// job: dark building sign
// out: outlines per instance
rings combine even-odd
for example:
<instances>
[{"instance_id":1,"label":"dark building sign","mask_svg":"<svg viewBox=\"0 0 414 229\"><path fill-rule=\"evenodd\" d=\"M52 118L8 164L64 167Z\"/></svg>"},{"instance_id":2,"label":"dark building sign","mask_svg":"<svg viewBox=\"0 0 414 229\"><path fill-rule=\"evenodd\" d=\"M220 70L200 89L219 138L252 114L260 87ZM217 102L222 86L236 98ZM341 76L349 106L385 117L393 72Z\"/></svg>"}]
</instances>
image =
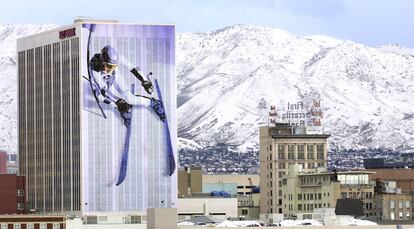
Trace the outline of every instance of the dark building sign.
<instances>
[{"instance_id":1,"label":"dark building sign","mask_svg":"<svg viewBox=\"0 0 414 229\"><path fill-rule=\"evenodd\" d=\"M68 29L61 31L59 31L59 38L62 39L68 38L76 36L75 28L70 28L72 29Z\"/></svg>"}]
</instances>

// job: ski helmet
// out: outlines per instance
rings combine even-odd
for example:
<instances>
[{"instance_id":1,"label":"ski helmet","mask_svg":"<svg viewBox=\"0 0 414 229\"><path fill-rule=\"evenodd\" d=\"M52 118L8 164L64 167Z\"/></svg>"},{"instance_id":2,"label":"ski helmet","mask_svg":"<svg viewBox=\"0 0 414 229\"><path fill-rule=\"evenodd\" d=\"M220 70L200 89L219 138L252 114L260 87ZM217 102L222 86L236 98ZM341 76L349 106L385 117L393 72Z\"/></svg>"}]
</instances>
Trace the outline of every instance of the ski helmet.
<instances>
[{"instance_id":1,"label":"ski helmet","mask_svg":"<svg viewBox=\"0 0 414 229\"><path fill-rule=\"evenodd\" d=\"M112 73L116 68L118 64L118 54L117 50L110 46L110 45L106 45L101 51L101 59L104 65L104 72L108 73Z\"/></svg>"},{"instance_id":2,"label":"ski helmet","mask_svg":"<svg viewBox=\"0 0 414 229\"><path fill-rule=\"evenodd\" d=\"M116 65L118 64L118 54L117 50L110 46L111 45L106 45L101 51L102 61L109 64Z\"/></svg>"}]
</instances>

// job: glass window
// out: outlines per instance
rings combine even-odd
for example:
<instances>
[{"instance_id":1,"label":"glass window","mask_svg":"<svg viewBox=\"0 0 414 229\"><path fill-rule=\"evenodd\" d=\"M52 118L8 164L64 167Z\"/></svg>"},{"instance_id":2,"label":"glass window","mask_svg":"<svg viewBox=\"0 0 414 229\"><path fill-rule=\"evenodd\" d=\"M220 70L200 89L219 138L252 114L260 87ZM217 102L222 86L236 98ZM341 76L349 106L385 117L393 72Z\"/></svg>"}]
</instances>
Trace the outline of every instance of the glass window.
<instances>
[{"instance_id":1,"label":"glass window","mask_svg":"<svg viewBox=\"0 0 414 229\"><path fill-rule=\"evenodd\" d=\"M302 211L302 204L298 204L298 211Z\"/></svg>"},{"instance_id":2,"label":"glass window","mask_svg":"<svg viewBox=\"0 0 414 229\"><path fill-rule=\"evenodd\" d=\"M395 219L394 212L391 212L390 215L390 219L393 220Z\"/></svg>"},{"instance_id":3,"label":"glass window","mask_svg":"<svg viewBox=\"0 0 414 229\"><path fill-rule=\"evenodd\" d=\"M17 203L17 210L24 210L24 203Z\"/></svg>"},{"instance_id":4,"label":"glass window","mask_svg":"<svg viewBox=\"0 0 414 229\"><path fill-rule=\"evenodd\" d=\"M285 159L284 152L285 148L284 145L278 145L278 159Z\"/></svg>"},{"instance_id":5,"label":"glass window","mask_svg":"<svg viewBox=\"0 0 414 229\"><path fill-rule=\"evenodd\" d=\"M324 159L324 145L322 144L318 144L317 147L317 159Z\"/></svg>"},{"instance_id":6,"label":"glass window","mask_svg":"<svg viewBox=\"0 0 414 229\"><path fill-rule=\"evenodd\" d=\"M399 212L399 219L403 219L403 212Z\"/></svg>"},{"instance_id":7,"label":"glass window","mask_svg":"<svg viewBox=\"0 0 414 229\"><path fill-rule=\"evenodd\" d=\"M392 199L390 202L390 208L393 209L394 209L395 205L394 207L394 201Z\"/></svg>"},{"instance_id":8,"label":"glass window","mask_svg":"<svg viewBox=\"0 0 414 229\"><path fill-rule=\"evenodd\" d=\"M285 163L279 163L279 169L285 169Z\"/></svg>"},{"instance_id":9,"label":"glass window","mask_svg":"<svg viewBox=\"0 0 414 229\"><path fill-rule=\"evenodd\" d=\"M288 145L288 159L295 159L294 156L294 151L295 145Z\"/></svg>"},{"instance_id":10,"label":"glass window","mask_svg":"<svg viewBox=\"0 0 414 229\"><path fill-rule=\"evenodd\" d=\"M56 223L53 224L53 229L60 229L60 224Z\"/></svg>"},{"instance_id":11,"label":"glass window","mask_svg":"<svg viewBox=\"0 0 414 229\"><path fill-rule=\"evenodd\" d=\"M298 200L302 200L302 194L297 194L298 197L297 198Z\"/></svg>"},{"instance_id":12,"label":"glass window","mask_svg":"<svg viewBox=\"0 0 414 229\"><path fill-rule=\"evenodd\" d=\"M1 229L7 229L8 227L8 225L3 223L1 225Z\"/></svg>"},{"instance_id":13,"label":"glass window","mask_svg":"<svg viewBox=\"0 0 414 229\"><path fill-rule=\"evenodd\" d=\"M401 199L399 202L399 208L403 208L403 201Z\"/></svg>"},{"instance_id":14,"label":"glass window","mask_svg":"<svg viewBox=\"0 0 414 229\"><path fill-rule=\"evenodd\" d=\"M313 148L314 150L314 145L307 145L307 159L314 159L314 152Z\"/></svg>"},{"instance_id":15,"label":"glass window","mask_svg":"<svg viewBox=\"0 0 414 229\"><path fill-rule=\"evenodd\" d=\"M19 224L14 224L13 227L13 229L21 229L21 225Z\"/></svg>"},{"instance_id":16,"label":"glass window","mask_svg":"<svg viewBox=\"0 0 414 229\"><path fill-rule=\"evenodd\" d=\"M40 225L40 229L47 229L47 225L45 223L41 223Z\"/></svg>"},{"instance_id":17,"label":"glass window","mask_svg":"<svg viewBox=\"0 0 414 229\"><path fill-rule=\"evenodd\" d=\"M305 159L304 154L304 147L306 146L302 145L298 145L297 151L298 155L297 154L298 159Z\"/></svg>"},{"instance_id":18,"label":"glass window","mask_svg":"<svg viewBox=\"0 0 414 229\"><path fill-rule=\"evenodd\" d=\"M34 229L34 224L30 223L27 224L27 229Z\"/></svg>"},{"instance_id":19,"label":"glass window","mask_svg":"<svg viewBox=\"0 0 414 229\"><path fill-rule=\"evenodd\" d=\"M410 201L406 201L405 204L405 208L410 208Z\"/></svg>"},{"instance_id":20,"label":"glass window","mask_svg":"<svg viewBox=\"0 0 414 229\"><path fill-rule=\"evenodd\" d=\"M17 196L24 196L24 190L20 189L17 189Z\"/></svg>"}]
</instances>

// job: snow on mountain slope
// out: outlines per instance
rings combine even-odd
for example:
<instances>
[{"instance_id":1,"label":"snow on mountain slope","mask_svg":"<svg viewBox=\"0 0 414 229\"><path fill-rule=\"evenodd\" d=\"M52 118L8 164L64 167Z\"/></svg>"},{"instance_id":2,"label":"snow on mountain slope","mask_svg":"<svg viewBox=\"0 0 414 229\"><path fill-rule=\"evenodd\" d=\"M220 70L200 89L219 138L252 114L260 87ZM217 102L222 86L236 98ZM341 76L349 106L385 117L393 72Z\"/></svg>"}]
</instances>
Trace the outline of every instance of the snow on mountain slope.
<instances>
[{"instance_id":1,"label":"snow on mountain slope","mask_svg":"<svg viewBox=\"0 0 414 229\"><path fill-rule=\"evenodd\" d=\"M178 65L179 136L191 139L202 145L210 145L224 142L231 145L235 145L242 149L249 147L258 148L258 123L262 121L266 113L259 110L257 105L264 100L268 109L270 104L277 104L281 101L296 101L314 97L322 99L325 109L324 131L333 135L330 139L331 147L353 149L374 148L378 147L397 150L414 149L414 132L410 127L414 126L414 80L414 57L402 52L371 48L349 41L343 41L323 36L300 37L277 29L265 27L236 25L212 32L179 34L177 49Z\"/></svg>"},{"instance_id":2,"label":"snow on mountain slope","mask_svg":"<svg viewBox=\"0 0 414 229\"><path fill-rule=\"evenodd\" d=\"M221 144L237 147L242 150L249 148L258 148L258 125L266 121L266 115L270 105L313 98L322 98L325 110L324 130L332 135L330 142L332 148L362 149L378 147L401 150L414 149L414 86L414 58L409 49L393 45L371 48L352 42L319 35L302 37L275 28L243 25L235 25L215 31L202 33L178 33L177 39L178 128L181 148L198 149L203 146ZM16 153L17 99L15 42L17 38L57 27L53 25L0 25L0 75L1 79L0 94L0 148Z\"/></svg>"},{"instance_id":3,"label":"snow on mountain slope","mask_svg":"<svg viewBox=\"0 0 414 229\"><path fill-rule=\"evenodd\" d=\"M17 38L27 36L36 33L51 29L57 26L49 24L41 25L4 25L0 24L0 93L0 148L10 153L16 153L17 149L17 76L16 70L17 66L16 53L16 42Z\"/></svg>"}]
</instances>

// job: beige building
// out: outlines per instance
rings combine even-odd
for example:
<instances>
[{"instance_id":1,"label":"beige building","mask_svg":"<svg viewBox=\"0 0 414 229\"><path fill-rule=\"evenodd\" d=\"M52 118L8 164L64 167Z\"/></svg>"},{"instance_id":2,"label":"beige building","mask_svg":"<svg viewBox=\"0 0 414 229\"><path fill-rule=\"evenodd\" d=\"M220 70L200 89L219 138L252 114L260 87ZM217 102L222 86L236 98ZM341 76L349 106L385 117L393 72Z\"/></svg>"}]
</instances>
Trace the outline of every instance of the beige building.
<instances>
[{"instance_id":1,"label":"beige building","mask_svg":"<svg viewBox=\"0 0 414 229\"><path fill-rule=\"evenodd\" d=\"M248 174L232 175L203 175L203 192L220 191L225 191L232 195L237 195L238 203L238 216L239 216L251 219L259 219L260 199L260 192L255 192L254 188L259 186L260 177L256 174Z\"/></svg>"},{"instance_id":2,"label":"beige building","mask_svg":"<svg viewBox=\"0 0 414 229\"><path fill-rule=\"evenodd\" d=\"M310 213L314 211L314 209L321 208L335 208L336 201L340 196L341 193L340 188L340 182L335 179L333 174L326 172L326 169L322 168L314 169L317 171L311 172L304 172L301 165L297 164L290 166L287 177L282 180L283 205L282 210L285 217L293 217L300 213Z\"/></svg>"},{"instance_id":3,"label":"beige building","mask_svg":"<svg viewBox=\"0 0 414 229\"><path fill-rule=\"evenodd\" d=\"M413 192L409 190L404 190L398 187L398 181L386 180L387 181L377 180L376 208L376 214L377 220L388 221L394 221L413 220L413 203L414 199L413 196Z\"/></svg>"},{"instance_id":4,"label":"beige building","mask_svg":"<svg viewBox=\"0 0 414 229\"><path fill-rule=\"evenodd\" d=\"M412 194L406 193L381 193L376 196L376 205L377 203L376 211L377 219L382 221L399 220L413 220L412 212L412 208L413 198Z\"/></svg>"},{"instance_id":5,"label":"beige building","mask_svg":"<svg viewBox=\"0 0 414 229\"><path fill-rule=\"evenodd\" d=\"M287 173L289 165L296 164L300 164L305 171L319 167L326 167L327 149L327 139L330 135L320 134L307 134L305 128L301 127L291 127L284 124L276 124L276 127L260 127L260 187L261 191L260 198L260 214L282 213L283 206L282 179Z\"/></svg>"},{"instance_id":6,"label":"beige building","mask_svg":"<svg viewBox=\"0 0 414 229\"><path fill-rule=\"evenodd\" d=\"M258 174L245 174L235 175L228 174L224 175L203 175L203 191L207 191L208 187L221 186L229 185L229 188L233 188L233 186L236 187L236 191L237 192L233 191L229 194L248 195L249 195L252 190L252 186L259 186L259 184L260 178Z\"/></svg>"},{"instance_id":7,"label":"beige building","mask_svg":"<svg viewBox=\"0 0 414 229\"><path fill-rule=\"evenodd\" d=\"M201 193L202 191L203 176L202 174L203 172L201 167L184 167L186 168L182 168L178 169L178 196L181 197L186 197L191 195L194 193Z\"/></svg>"},{"instance_id":8,"label":"beige building","mask_svg":"<svg viewBox=\"0 0 414 229\"><path fill-rule=\"evenodd\" d=\"M217 198L211 197L213 198L178 198L178 216L179 220L183 220L188 219L192 216L202 215L211 216L225 220L229 217L237 217L237 198Z\"/></svg>"},{"instance_id":9,"label":"beige building","mask_svg":"<svg viewBox=\"0 0 414 229\"><path fill-rule=\"evenodd\" d=\"M283 206L283 214L288 217L292 217L299 213L310 213L319 208L336 208L337 199L361 199L363 211L366 217L374 217L375 211L374 185L369 181L369 175L373 172L365 171L347 171L334 173L327 172L325 168L319 168L305 172L298 164L290 166L288 176L282 180Z\"/></svg>"}]
</instances>

